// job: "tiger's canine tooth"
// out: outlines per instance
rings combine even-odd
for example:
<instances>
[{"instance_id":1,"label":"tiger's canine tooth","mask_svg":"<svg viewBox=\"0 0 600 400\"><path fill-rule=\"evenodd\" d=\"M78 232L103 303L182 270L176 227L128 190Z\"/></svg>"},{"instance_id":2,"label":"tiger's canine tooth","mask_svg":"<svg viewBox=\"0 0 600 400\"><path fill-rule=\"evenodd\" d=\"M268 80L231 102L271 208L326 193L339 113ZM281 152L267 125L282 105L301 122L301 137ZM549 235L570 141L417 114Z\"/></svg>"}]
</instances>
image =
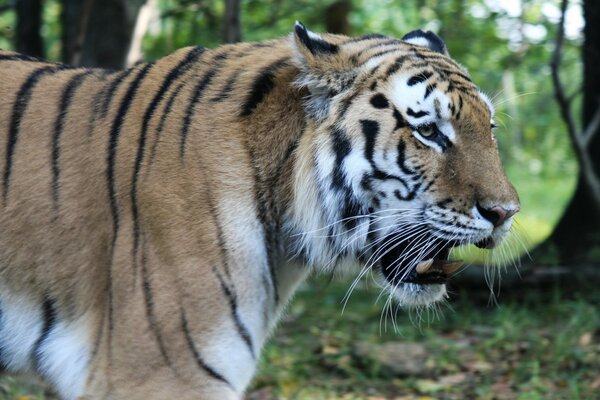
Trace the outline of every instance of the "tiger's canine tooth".
<instances>
[{"instance_id":1,"label":"tiger's canine tooth","mask_svg":"<svg viewBox=\"0 0 600 400\"><path fill-rule=\"evenodd\" d=\"M443 263L441 267L444 273L446 274L450 274L455 272L459 269L464 265L464 261L460 260L455 260L457 261L447 261Z\"/></svg>"},{"instance_id":2,"label":"tiger's canine tooth","mask_svg":"<svg viewBox=\"0 0 600 400\"><path fill-rule=\"evenodd\" d=\"M430 259L421 262L417 265L416 270L418 274L422 274L427 272L431 267L433 264L434 259Z\"/></svg>"}]
</instances>

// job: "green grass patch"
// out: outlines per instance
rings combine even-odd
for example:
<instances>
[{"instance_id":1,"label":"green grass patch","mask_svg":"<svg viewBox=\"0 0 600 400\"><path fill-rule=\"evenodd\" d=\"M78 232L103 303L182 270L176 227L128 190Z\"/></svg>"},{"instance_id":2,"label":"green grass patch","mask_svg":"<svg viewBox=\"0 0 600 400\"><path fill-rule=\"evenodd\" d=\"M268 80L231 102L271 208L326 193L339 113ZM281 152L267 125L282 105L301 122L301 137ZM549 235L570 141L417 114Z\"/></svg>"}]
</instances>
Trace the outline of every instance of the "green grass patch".
<instances>
[{"instance_id":1,"label":"green grass patch","mask_svg":"<svg viewBox=\"0 0 600 400\"><path fill-rule=\"evenodd\" d=\"M600 364L600 315L597 308L600 294L590 291L585 294L562 293L557 289L551 293L536 293L499 299L499 306L487 306L487 294L457 293L450 299L451 306L444 306L437 312L424 312L420 319L414 314L398 310L395 330L389 318L386 326L382 324L382 305L375 303L377 291L358 289L342 314L341 302L348 283L337 283L325 288L323 282L317 281L312 289L304 289L293 303L271 343L266 347L252 391L255 399L361 399L408 398L463 399L468 398L491 399L590 399L600 388L597 369ZM357 343L372 344L375 348L383 343L411 344L426 350L420 371L399 375L374 358L357 355Z\"/></svg>"}]
</instances>

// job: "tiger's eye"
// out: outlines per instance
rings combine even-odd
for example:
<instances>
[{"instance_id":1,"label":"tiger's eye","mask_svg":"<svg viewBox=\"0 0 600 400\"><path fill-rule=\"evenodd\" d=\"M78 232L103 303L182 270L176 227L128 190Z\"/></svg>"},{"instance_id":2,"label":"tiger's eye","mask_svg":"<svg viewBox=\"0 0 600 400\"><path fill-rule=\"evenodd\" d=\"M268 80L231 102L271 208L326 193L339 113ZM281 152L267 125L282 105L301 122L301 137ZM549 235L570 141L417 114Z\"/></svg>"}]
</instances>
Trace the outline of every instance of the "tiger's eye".
<instances>
[{"instance_id":1,"label":"tiger's eye","mask_svg":"<svg viewBox=\"0 0 600 400\"><path fill-rule=\"evenodd\" d=\"M418 127L417 130L422 137L426 138L430 138L436 135L437 133L437 126L434 124L428 124L430 125L426 125Z\"/></svg>"}]
</instances>

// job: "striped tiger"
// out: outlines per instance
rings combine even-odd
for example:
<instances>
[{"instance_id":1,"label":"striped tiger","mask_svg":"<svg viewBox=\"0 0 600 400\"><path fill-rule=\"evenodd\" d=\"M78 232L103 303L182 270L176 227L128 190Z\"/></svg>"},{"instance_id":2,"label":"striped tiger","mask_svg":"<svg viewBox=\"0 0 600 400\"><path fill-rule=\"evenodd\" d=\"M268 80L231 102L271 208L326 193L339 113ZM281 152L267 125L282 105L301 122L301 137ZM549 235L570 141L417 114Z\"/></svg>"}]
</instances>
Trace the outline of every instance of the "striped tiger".
<instances>
[{"instance_id":1,"label":"striped tiger","mask_svg":"<svg viewBox=\"0 0 600 400\"><path fill-rule=\"evenodd\" d=\"M449 57L444 42L431 32L413 31L400 40L376 34L358 37L313 33L297 21L290 36L270 41L226 45L210 50L199 47L184 48L164 58L120 71L79 68L42 61L8 51L0 51L0 141L1 167L0 244L0 365L7 371L36 373L66 399L240 399L252 378L261 349L291 295L311 270L370 270L388 294L404 307L426 306L446 297L445 280L462 262L448 260L449 248L471 242L491 249L509 232L513 214L519 210L519 200L501 165L494 135L493 106L472 82L466 71Z\"/></svg>"}]
</instances>

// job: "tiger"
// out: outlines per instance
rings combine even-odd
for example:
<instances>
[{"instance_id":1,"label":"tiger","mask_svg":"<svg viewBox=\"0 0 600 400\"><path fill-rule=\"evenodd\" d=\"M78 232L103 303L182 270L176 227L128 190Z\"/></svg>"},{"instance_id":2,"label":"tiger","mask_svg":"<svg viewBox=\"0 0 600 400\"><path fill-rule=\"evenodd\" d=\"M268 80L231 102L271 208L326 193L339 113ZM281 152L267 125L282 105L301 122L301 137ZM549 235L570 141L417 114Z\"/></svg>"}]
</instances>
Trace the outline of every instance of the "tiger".
<instances>
[{"instance_id":1,"label":"tiger","mask_svg":"<svg viewBox=\"0 0 600 400\"><path fill-rule=\"evenodd\" d=\"M5 371L38 375L64 399L240 399L251 382L261 350L294 292L312 271L364 273L368 270L401 308L427 307L446 298L446 281L463 263L449 258L449 249L466 243L492 249L507 236L520 205L517 193L505 174L496 143L493 105L471 80L466 70L450 57L444 42L431 31L415 30L400 39L377 34L356 37L314 33L297 21L288 37L268 41L222 45L214 49L188 46L154 62L144 62L123 71L82 68L44 61L9 51L0 51L0 151L3 155L0 222L0 364Z\"/></svg>"}]
</instances>

